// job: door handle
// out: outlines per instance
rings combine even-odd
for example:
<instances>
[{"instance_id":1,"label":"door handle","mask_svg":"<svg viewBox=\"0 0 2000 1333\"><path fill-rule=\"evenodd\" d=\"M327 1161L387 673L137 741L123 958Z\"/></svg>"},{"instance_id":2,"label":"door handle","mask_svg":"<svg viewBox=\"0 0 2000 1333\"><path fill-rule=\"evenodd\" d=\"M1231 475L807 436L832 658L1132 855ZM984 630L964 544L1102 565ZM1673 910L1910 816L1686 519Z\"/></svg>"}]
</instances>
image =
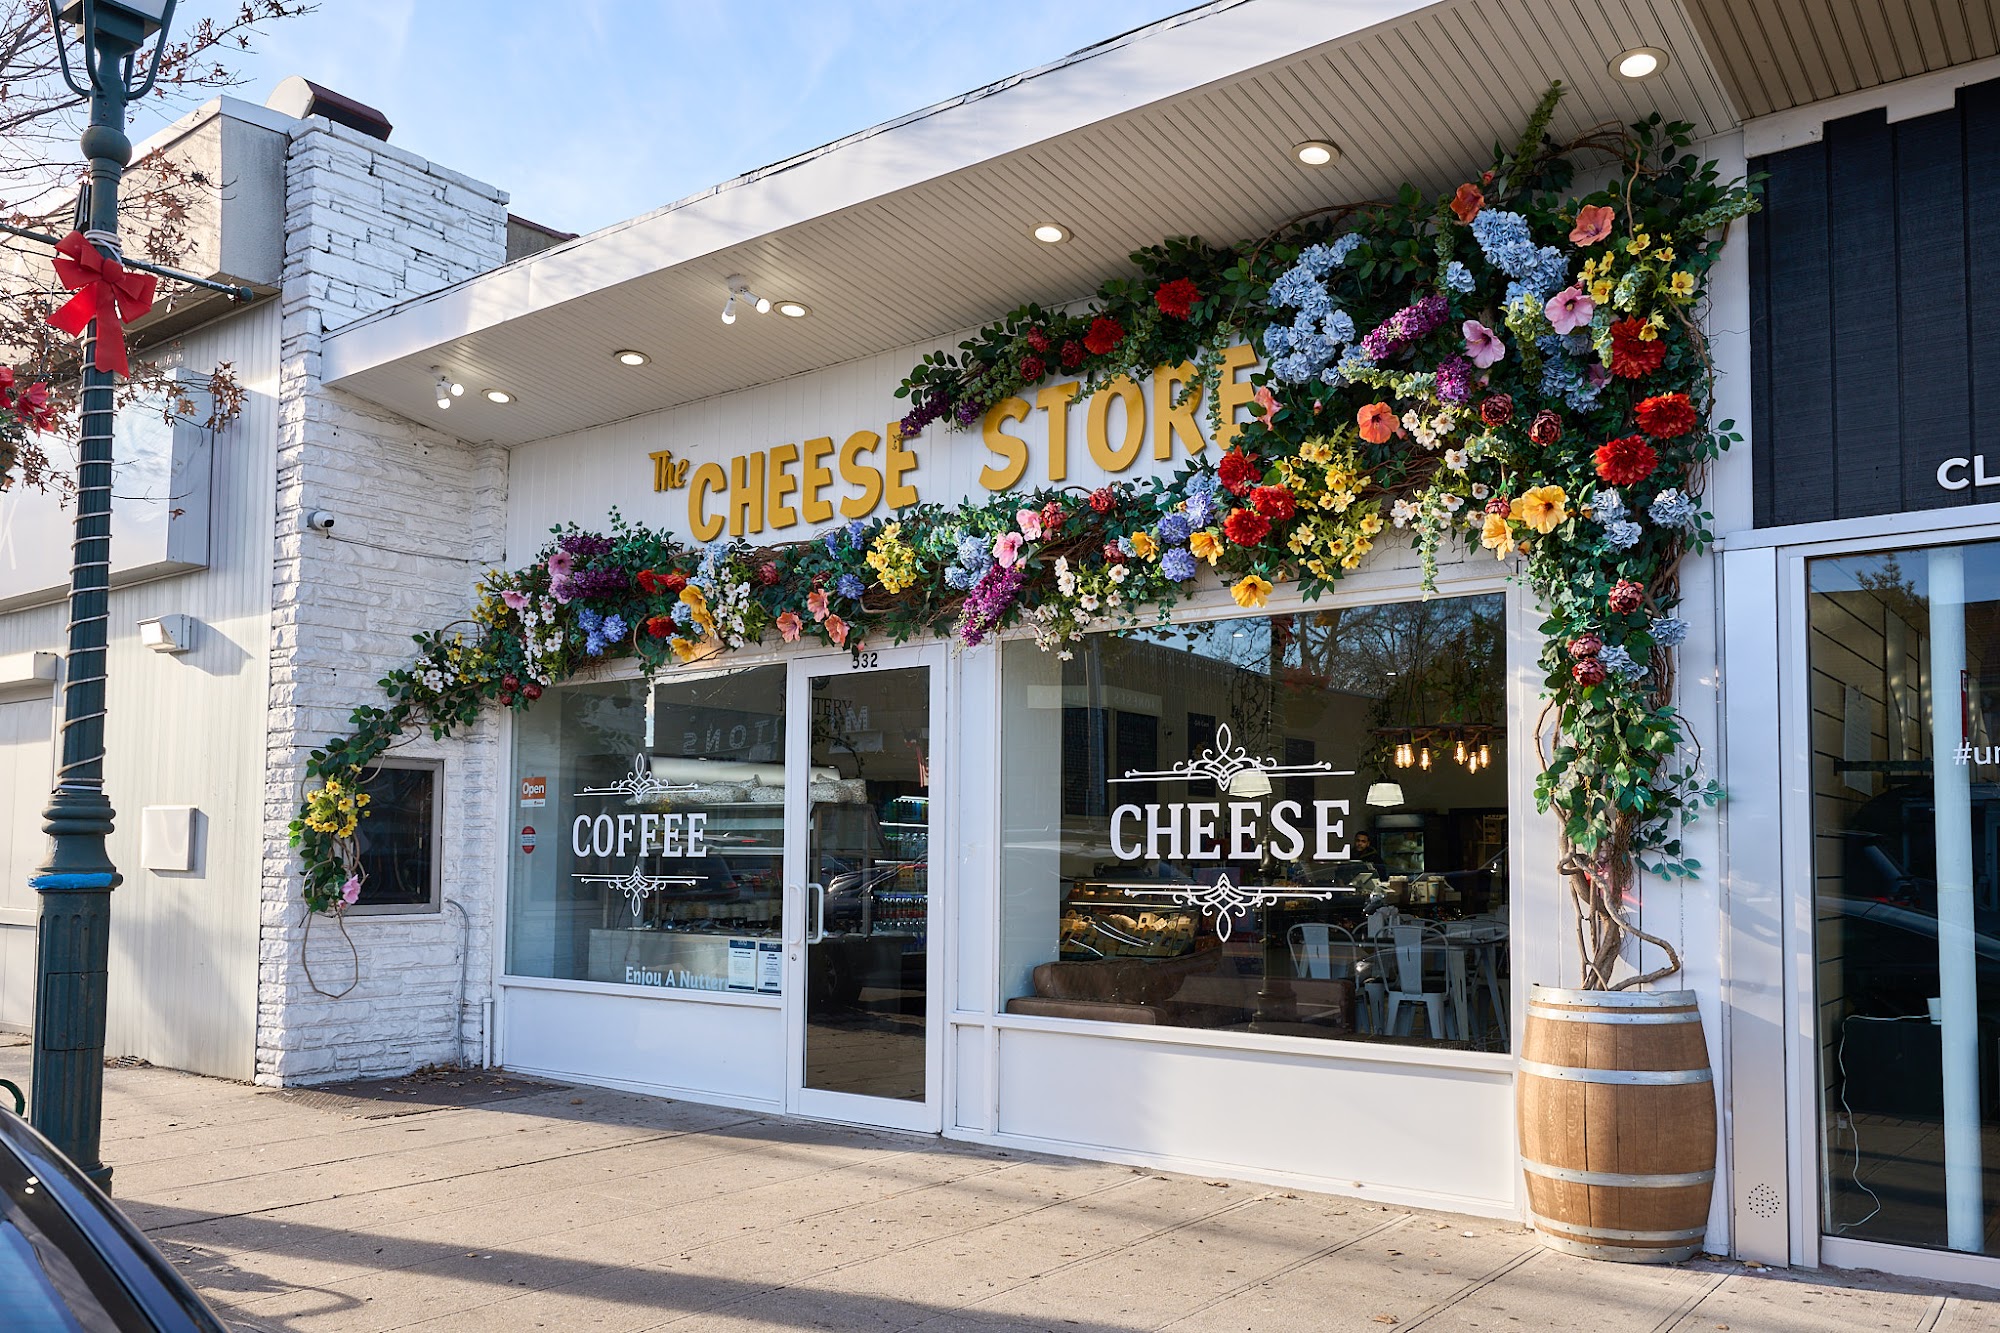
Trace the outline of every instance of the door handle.
<instances>
[{"instance_id":1,"label":"door handle","mask_svg":"<svg viewBox=\"0 0 2000 1333\"><path fill-rule=\"evenodd\" d=\"M806 887L812 901L813 923L810 935L805 942L809 944L818 944L826 938L825 917L825 886L818 882L810 882Z\"/></svg>"}]
</instances>

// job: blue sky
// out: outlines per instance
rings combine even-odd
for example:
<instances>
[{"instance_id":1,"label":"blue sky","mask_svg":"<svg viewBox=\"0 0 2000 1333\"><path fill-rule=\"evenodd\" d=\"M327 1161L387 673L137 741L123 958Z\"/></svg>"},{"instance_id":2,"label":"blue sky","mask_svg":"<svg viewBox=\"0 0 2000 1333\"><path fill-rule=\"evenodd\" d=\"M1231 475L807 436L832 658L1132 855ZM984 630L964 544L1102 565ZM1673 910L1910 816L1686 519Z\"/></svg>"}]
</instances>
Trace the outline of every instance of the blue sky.
<instances>
[{"instance_id":1,"label":"blue sky","mask_svg":"<svg viewBox=\"0 0 2000 1333\"><path fill-rule=\"evenodd\" d=\"M515 213L569 231L587 231L638 214L745 171L1055 58L1189 7L1196 0L929 0L733 3L625 0L322 0L317 13L273 25L238 65L248 81L235 95L261 103L279 80L295 72L379 108L395 126L392 142L509 191ZM183 0L176 26L234 9L236 0ZM157 127L158 117L135 123L135 139Z\"/></svg>"}]
</instances>

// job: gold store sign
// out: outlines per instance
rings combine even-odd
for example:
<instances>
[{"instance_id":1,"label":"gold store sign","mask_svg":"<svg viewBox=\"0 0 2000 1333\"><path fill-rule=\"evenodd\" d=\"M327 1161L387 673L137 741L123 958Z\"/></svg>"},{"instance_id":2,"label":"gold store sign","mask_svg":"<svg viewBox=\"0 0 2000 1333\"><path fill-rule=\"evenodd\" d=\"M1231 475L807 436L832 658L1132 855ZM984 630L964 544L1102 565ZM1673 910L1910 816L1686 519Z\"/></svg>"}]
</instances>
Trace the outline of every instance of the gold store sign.
<instances>
[{"instance_id":1,"label":"gold store sign","mask_svg":"<svg viewBox=\"0 0 2000 1333\"><path fill-rule=\"evenodd\" d=\"M831 434L695 465L666 448L650 453L653 492L687 491L688 531L698 541L712 540L725 532L738 537L843 519L865 519L885 503L894 511L920 502L919 490L907 477L919 464L894 421L881 430L852 431L837 447ZM1146 388L1122 375L1104 385L1087 399L1083 445L1092 461L1109 475L1128 471L1148 448L1154 462L1171 462L1177 440L1185 455L1199 454L1208 443L1200 429L1200 392L1176 406L1173 397L1196 379L1193 362L1155 369ZM979 485L994 493L1021 486L1033 460L1030 442L1005 428L1043 413L1047 434L1036 483L1061 484L1069 478L1071 410L1082 386L1073 381L1042 386L1033 401L1011 396L992 405L982 424L982 440L994 459L978 472ZM1223 423L1219 444L1226 449L1238 433L1237 412L1254 402L1254 387L1238 376L1259 364L1254 347L1244 343L1224 350L1217 396ZM1118 439L1112 438L1111 408L1121 404L1125 420ZM844 493L832 495L837 475Z\"/></svg>"}]
</instances>

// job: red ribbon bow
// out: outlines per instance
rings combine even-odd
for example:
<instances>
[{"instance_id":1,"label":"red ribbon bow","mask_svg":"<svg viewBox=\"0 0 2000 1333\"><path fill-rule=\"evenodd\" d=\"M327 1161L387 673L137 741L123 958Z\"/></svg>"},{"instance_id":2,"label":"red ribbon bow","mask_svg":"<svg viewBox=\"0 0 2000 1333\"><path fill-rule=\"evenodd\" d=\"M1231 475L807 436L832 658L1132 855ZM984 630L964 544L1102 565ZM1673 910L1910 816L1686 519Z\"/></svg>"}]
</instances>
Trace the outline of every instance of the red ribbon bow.
<instances>
[{"instance_id":1,"label":"red ribbon bow","mask_svg":"<svg viewBox=\"0 0 2000 1333\"><path fill-rule=\"evenodd\" d=\"M152 307L157 283L152 275L126 271L118 260L104 255L78 231L72 231L57 244L54 265L58 281L75 295L47 319L50 326L79 337L94 318L98 323L94 366L101 371L129 374L129 365L123 323L143 317Z\"/></svg>"}]
</instances>

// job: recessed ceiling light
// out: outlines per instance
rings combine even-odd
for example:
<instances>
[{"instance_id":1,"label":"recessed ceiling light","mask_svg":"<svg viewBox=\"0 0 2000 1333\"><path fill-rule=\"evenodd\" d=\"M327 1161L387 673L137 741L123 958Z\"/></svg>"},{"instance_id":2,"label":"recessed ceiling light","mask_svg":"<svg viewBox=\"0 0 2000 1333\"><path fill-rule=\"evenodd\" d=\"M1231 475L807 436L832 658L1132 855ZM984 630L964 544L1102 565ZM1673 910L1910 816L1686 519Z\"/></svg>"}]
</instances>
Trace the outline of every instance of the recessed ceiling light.
<instances>
[{"instance_id":1,"label":"recessed ceiling light","mask_svg":"<svg viewBox=\"0 0 2000 1333\"><path fill-rule=\"evenodd\" d=\"M1638 80L1650 77L1665 69L1669 61L1668 53L1659 47L1643 46L1630 49L1619 54L1611 63L1612 72L1625 79Z\"/></svg>"},{"instance_id":2,"label":"recessed ceiling light","mask_svg":"<svg viewBox=\"0 0 2000 1333\"><path fill-rule=\"evenodd\" d=\"M517 401L516 396L508 391L496 388L485 389L483 396L490 402L497 405L508 405Z\"/></svg>"},{"instance_id":3,"label":"recessed ceiling light","mask_svg":"<svg viewBox=\"0 0 2000 1333\"><path fill-rule=\"evenodd\" d=\"M1295 144L1294 151L1297 160L1302 164L1315 167L1329 165L1338 159L1340 150L1334 143L1322 140L1309 140Z\"/></svg>"},{"instance_id":4,"label":"recessed ceiling light","mask_svg":"<svg viewBox=\"0 0 2000 1333\"><path fill-rule=\"evenodd\" d=\"M645 353L631 349L623 349L614 353L615 358L619 363L629 367L637 367L647 365L651 358Z\"/></svg>"},{"instance_id":5,"label":"recessed ceiling light","mask_svg":"<svg viewBox=\"0 0 2000 1333\"><path fill-rule=\"evenodd\" d=\"M1045 223L1034 226L1033 235L1036 240L1049 244L1061 243L1069 238L1069 233L1061 226L1051 223Z\"/></svg>"},{"instance_id":6,"label":"recessed ceiling light","mask_svg":"<svg viewBox=\"0 0 2000 1333\"><path fill-rule=\"evenodd\" d=\"M781 315L791 318L804 318L811 313L810 308L801 302L790 300L782 300L776 303L776 309Z\"/></svg>"}]
</instances>

